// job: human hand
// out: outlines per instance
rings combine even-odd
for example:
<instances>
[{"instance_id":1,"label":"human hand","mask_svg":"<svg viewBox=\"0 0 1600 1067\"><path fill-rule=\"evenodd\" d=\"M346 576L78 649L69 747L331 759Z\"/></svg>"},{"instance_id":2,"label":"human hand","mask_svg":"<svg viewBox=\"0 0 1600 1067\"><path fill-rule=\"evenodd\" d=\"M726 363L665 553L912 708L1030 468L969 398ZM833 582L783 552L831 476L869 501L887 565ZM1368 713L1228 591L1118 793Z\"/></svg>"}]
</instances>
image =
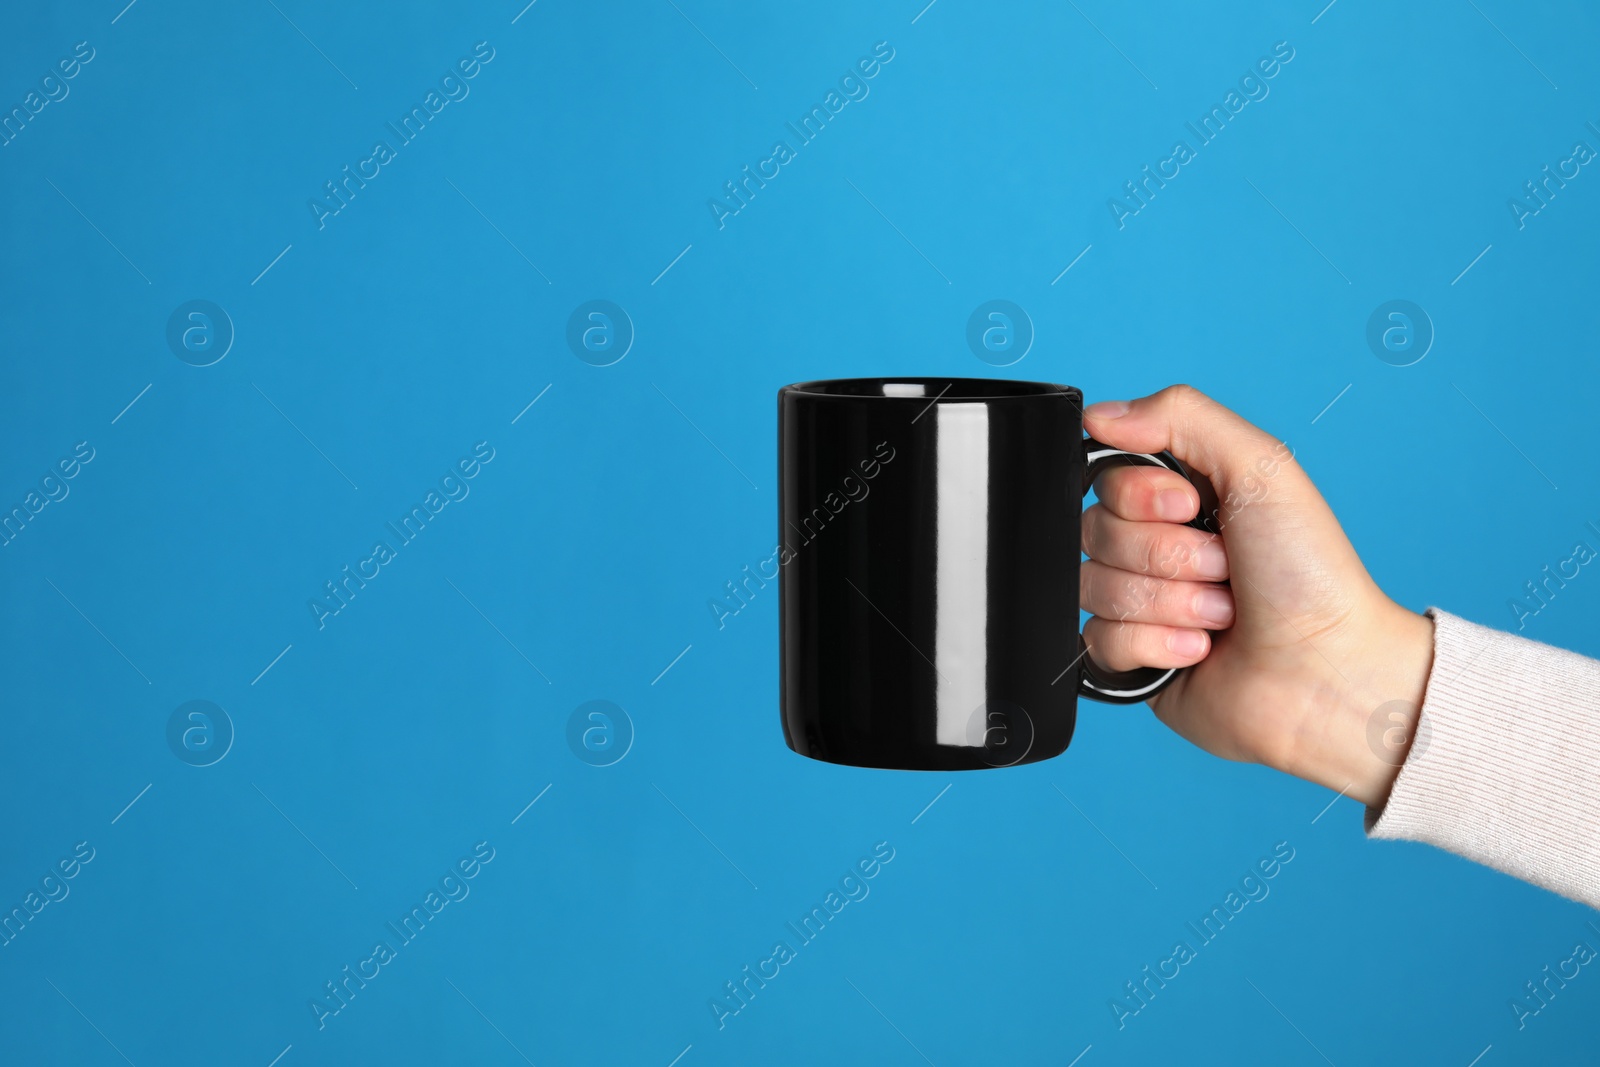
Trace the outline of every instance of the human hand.
<instances>
[{"instance_id":1,"label":"human hand","mask_svg":"<svg viewBox=\"0 0 1600 1067\"><path fill-rule=\"evenodd\" d=\"M1195 488L1175 472L1149 467L1119 467L1102 474L1095 486L1099 501L1084 513L1080 607L1094 615L1083 631L1093 659L1113 671L1141 666L1190 668L1148 701L1159 719L1183 737L1223 758L1262 763L1380 807L1386 800L1420 711L1432 658L1432 622L1391 601L1373 582L1325 501L1283 443L1189 386L1177 385L1133 402L1100 402L1084 410L1088 434L1117 448L1143 453L1167 450L1208 482L1216 500L1205 502L1216 535L1180 525L1196 517L1203 503ZM1369 721L1383 706L1385 747L1370 740Z\"/></svg>"}]
</instances>

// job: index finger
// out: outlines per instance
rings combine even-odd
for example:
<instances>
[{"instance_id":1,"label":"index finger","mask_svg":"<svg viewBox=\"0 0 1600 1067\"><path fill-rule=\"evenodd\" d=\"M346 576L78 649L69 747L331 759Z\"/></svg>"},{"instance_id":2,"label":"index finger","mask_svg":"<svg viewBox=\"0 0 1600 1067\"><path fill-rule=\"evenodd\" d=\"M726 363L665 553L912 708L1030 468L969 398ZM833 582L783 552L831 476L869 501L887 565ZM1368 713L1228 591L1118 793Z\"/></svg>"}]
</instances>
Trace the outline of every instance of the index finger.
<instances>
[{"instance_id":1,"label":"index finger","mask_svg":"<svg viewBox=\"0 0 1600 1067\"><path fill-rule=\"evenodd\" d=\"M1164 468L1141 466L1126 466L1110 469L1095 479L1094 488L1100 503L1115 516L1132 521L1145 522L1160 521L1178 523L1188 522L1198 515L1202 503L1197 489L1181 475Z\"/></svg>"}]
</instances>

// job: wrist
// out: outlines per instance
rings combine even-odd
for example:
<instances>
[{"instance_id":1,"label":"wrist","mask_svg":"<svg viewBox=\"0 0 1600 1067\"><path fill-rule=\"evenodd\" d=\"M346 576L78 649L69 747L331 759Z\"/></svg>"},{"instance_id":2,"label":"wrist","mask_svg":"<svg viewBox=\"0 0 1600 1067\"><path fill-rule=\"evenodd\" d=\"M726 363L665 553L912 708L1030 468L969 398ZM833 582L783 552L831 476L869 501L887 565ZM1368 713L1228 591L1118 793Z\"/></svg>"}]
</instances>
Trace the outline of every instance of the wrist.
<instances>
[{"instance_id":1,"label":"wrist","mask_svg":"<svg viewBox=\"0 0 1600 1067\"><path fill-rule=\"evenodd\" d=\"M1282 768L1299 777L1316 782L1372 807L1384 806L1415 736L1433 659L1433 620L1405 609L1383 596L1379 608L1367 616L1371 620L1346 657L1339 657L1338 674L1330 691L1324 693L1325 707L1317 709L1315 734L1298 754L1295 767Z\"/></svg>"}]
</instances>

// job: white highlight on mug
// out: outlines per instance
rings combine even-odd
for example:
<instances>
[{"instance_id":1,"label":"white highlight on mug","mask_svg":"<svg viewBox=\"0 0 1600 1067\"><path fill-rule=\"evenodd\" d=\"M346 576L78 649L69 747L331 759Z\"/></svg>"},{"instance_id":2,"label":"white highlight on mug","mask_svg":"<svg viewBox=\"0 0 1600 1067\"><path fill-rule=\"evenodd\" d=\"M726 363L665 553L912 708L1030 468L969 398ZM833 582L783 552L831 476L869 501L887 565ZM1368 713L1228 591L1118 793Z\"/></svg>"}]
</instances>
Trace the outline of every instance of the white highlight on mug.
<instances>
[{"instance_id":1,"label":"white highlight on mug","mask_svg":"<svg viewBox=\"0 0 1600 1067\"><path fill-rule=\"evenodd\" d=\"M983 733L974 739L969 728L972 712L987 700L987 635L989 467L989 407L982 403L945 403L936 406L936 595L935 665L941 677L936 692L936 740L939 745L983 747Z\"/></svg>"}]
</instances>

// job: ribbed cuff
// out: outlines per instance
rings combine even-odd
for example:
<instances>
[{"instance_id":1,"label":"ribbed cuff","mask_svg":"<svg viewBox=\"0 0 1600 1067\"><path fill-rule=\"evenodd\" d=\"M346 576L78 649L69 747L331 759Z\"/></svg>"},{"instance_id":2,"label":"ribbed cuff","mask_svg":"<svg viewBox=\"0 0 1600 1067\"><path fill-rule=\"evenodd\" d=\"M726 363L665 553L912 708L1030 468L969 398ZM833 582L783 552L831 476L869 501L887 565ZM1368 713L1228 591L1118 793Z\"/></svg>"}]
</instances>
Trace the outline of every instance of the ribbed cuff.
<instances>
[{"instance_id":1,"label":"ribbed cuff","mask_svg":"<svg viewBox=\"0 0 1600 1067\"><path fill-rule=\"evenodd\" d=\"M1370 838L1415 840L1431 844L1595 907L1600 907L1600 661L1473 624L1435 608L1428 609L1435 628L1433 663L1412 747L1383 809L1366 810L1365 827Z\"/></svg>"}]
</instances>

